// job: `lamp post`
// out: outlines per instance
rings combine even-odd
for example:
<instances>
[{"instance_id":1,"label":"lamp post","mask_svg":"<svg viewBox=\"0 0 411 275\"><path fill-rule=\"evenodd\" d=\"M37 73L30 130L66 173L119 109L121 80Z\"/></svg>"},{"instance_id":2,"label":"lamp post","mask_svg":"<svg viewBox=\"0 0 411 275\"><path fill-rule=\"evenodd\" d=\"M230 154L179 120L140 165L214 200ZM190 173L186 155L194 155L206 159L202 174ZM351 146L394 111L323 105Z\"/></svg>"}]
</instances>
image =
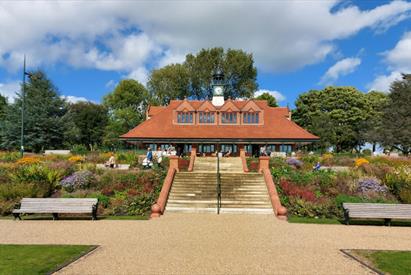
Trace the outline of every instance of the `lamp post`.
<instances>
[{"instance_id":1,"label":"lamp post","mask_svg":"<svg viewBox=\"0 0 411 275\"><path fill-rule=\"evenodd\" d=\"M21 127L20 150L21 157L23 157L24 153L24 118L25 102L26 90L25 92L26 86L26 74L30 79L32 75L30 73L26 72L26 57L24 54L23 73L23 80L22 95L22 99L21 118Z\"/></svg>"}]
</instances>

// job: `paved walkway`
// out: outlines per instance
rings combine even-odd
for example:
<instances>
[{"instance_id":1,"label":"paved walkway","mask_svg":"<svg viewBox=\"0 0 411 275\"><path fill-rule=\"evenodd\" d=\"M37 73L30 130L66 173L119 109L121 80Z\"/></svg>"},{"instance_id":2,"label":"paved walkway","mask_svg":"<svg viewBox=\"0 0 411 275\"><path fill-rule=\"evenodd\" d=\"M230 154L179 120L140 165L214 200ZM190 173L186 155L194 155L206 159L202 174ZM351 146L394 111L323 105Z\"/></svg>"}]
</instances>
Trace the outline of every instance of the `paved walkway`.
<instances>
[{"instance_id":1,"label":"paved walkway","mask_svg":"<svg viewBox=\"0 0 411 275\"><path fill-rule=\"evenodd\" d=\"M369 274L369 272L354 261L342 255L338 250L343 248L392 249L411 250L411 228L403 227L325 225L303 224L290 224L278 220L270 215L246 215L226 214L218 216L211 214L174 214L170 213L156 220L148 221L111 221L107 220L95 221L22 221L0 220L0 243L59 244L95 244L102 245L95 252L65 268L61 273L68 274L158 274L162 273L173 274L208 274L212 273L259 274L267 273L276 274Z\"/></svg>"}]
</instances>

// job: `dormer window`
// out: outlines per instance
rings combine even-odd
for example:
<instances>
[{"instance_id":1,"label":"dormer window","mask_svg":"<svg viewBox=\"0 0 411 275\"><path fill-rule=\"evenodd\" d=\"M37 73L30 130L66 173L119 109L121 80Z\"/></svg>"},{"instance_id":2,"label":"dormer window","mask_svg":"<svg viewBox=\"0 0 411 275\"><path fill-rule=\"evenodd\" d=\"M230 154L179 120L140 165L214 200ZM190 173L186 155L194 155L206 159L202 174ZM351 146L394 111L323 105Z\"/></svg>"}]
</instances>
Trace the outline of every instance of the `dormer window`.
<instances>
[{"instance_id":1,"label":"dormer window","mask_svg":"<svg viewBox=\"0 0 411 275\"><path fill-rule=\"evenodd\" d=\"M237 112L225 112L221 113L221 123L224 124L237 124Z\"/></svg>"},{"instance_id":2,"label":"dormer window","mask_svg":"<svg viewBox=\"0 0 411 275\"><path fill-rule=\"evenodd\" d=\"M193 112L177 112L177 122L179 123L186 124L184 123L191 124L193 123Z\"/></svg>"},{"instance_id":3,"label":"dormer window","mask_svg":"<svg viewBox=\"0 0 411 275\"><path fill-rule=\"evenodd\" d=\"M199 117L199 123L204 124L214 124L215 122L215 113L213 112L200 112L198 113Z\"/></svg>"},{"instance_id":4,"label":"dormer window","mask_svg":"<svg viewBox=\"0 0 411 275\"><path fill-rule=\"evenodd\" d=\"M259 124L259 112L247 112L243 113L243 123L246 124Z\"/></svg>"}]
</instances>

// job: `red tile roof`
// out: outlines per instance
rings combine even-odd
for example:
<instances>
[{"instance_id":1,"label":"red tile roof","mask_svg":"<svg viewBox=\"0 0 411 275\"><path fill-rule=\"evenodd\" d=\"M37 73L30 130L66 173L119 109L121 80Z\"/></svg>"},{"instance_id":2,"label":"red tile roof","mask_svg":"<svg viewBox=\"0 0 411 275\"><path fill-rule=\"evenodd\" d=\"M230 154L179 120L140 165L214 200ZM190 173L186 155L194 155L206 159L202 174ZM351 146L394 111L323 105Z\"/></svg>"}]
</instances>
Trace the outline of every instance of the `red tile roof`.
<instances>
[{"instance_id":1,"label":"red tile roof","mask_svg":"<svg viewBox=\"0 0 411 275\"><path fill-rule=\"evenodd\" d=\"M145 121L127 133L120 138L129 139L199 139L272 139L285 140L289 139L296 140L315 140L320 139L307 131L288 119L289 111L288 107L269 107L266 101L262 100L253 100L264 112L264 125L207 125L203 124L189 125L185 125L173 124L173 110L185 101L179 100L172 100L168 106L160 107L150 106L148 113L151 118ZM238 101L231 101L240 109L246 105L250 100L246 101ZM188 101L194 109L198 109L204 101Z\"/></svg>"}]
</instances>

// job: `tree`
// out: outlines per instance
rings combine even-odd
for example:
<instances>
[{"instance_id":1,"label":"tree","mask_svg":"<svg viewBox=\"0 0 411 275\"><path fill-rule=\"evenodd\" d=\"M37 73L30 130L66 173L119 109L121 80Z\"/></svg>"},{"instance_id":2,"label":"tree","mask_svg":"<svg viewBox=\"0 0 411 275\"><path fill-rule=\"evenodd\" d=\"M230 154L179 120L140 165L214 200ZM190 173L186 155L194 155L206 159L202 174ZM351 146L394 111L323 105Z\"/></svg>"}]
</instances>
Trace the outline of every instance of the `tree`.
<instances>
[{"instance_id":1,"label":"tree","mask_svg":"<svg viewBox=\"0 0 411 275\"><path fill-rule=\"evenodd\" d=\"M119 146L119 136L123 135L143 121L145 118L145 114L148 103L148 92L142 84L132 79L128 79L126 80L122 80L116 87L113 92L104 97L103 104L108 109L109 119L108 123L106 127L103 141L106 146Z\"/></svg>"},{"instance_id":2,"label":"tree","mask_svg":"<svg viewBox=\"0 0 411 275\"><path fill-rule=\"evenodd\" d=\"M360 92L352 87L328 87L323 90L314 90L301 94L297 99L295 104L296 108L293 113L293 117L295 122L311 131L311 132L320 136L323 145L330 144L334 145L337 152L345 150L359 149L363 142L360 137L360 130L364 121L368 119L371 111L371 106L367 102L365 94ZM319 123L323 119L327 119L326 123Z\"/></svg>"},{"instance_id":3,"label":"tree","mask_svg":"<svg viewBox=\"0 0 411 275\"><path fill-rule=\"evenodd\" d=\"M0 149L2 148L1 143L2 145L2 129L1 125L5 124L4 123L4 118L7 107L7 99L0 94Z\"/></svg>"},{"instance_id":4,"label":"tree","mask_svg":"<svg viewBox=\"0 0 411 275\"><path fill-rule=\"evenodd\" d=\"M25 149L31 151L38 152L45 149L61 149L63 145L64 135L66 124L64 118L66 111L66 105L65 100L61 99L56 88L42 71L32 72L25 89L26 91L24 109L25 107L24 126L24 139ZM23 95L19 93L14 103L6 107L5 120L2 126L2 131L3 135L2 146L8 149L16 149L20 147L21 112Z\"/></svg>"},{"instance_id":5,"label":"tree","mask_svg":"<svg viewBox=\"0 0 411 275\"><path fill-rule=\"evenodd\" d=\"M411 151L411 78L404 75L404 79L400 81L396 81L391 84L388 102L383 115L383 130L382 141L383 145L391 147L401 151L403 154L408 155Z\"/></svg>"},{"instance_id":6,"label":"tree","mask_svg":"<svg viewBox=\"0 0 411 275\"><path fill-rule=\"evenodd\" d=\"M266 100L269 106L272 107L278 107L278 105L275 97L270 94L266 92L262 94L259 96L255 98L258 100Z\"/></svg>"},{"instance_id":7,"label":"tree","mask_svg":"<svg viewBox=\"0 0 411 275\"><path fill-rule=\"evenodd\" d=\"M254 92L257 88L256 76L257 72L252 55L240 50L229 49L226 51L222 48L212 48L210 49L203 49L195 55L188 54L183 64L176 64L167 66L153 71L148 82L148 88L152 96L158 99L160 104L168 104L171 99L181 99L187 96L194 99L211 99L213 92L211 86L212 74L217 68L221 68L224 72L227 84L224 94L226 98L236 98L243 97L248 98L252 97Z\"/></svg>"},{"instance_id":8,"label":"tree","mask_svg":"<svg viewBox=\"0 0 411 275\"><path fill-rule=\"evenodd\" d=\"M108 117L107 110L105 106L88 102L77 102L79 103L70 104L66 116L69 125L65 134L67 143L71 145L80 144L87 146L91 149L93 145L101 145L106 127L108 122Z\"/></svg>"},{"instance_id":9,"label":"tree","mask_svg":"<svg viewBox=\"0 0 411 275\"><path fill-rule=\"evenodd\" d=\"M367 92L366 97L368 103L371 107L371 111L369 115L367 120L364 121L360 134L364 142L368 142L372 144L372 152L375 152L377 144L381 142L382 138L382 134L383 126L382 118L384 109L388 101L387 95L381 92L376 91L372 91L368 93Z\"/></svg>"},{"instance_id":10,"label":"tree","mask_svg":"<svg viewBox=\"0 0 411 275\"><path fill-rule=\"evenodd\" d=\"M184 65L180 64L171 64L173 65L168 65L160 69L154 70L153 71L147 84L149 90L151 95L151 103L155 105L166 105L173 99L183 99L189 96L189 85L190 81L188 69Z\"/></svg>"}]
</instances>

